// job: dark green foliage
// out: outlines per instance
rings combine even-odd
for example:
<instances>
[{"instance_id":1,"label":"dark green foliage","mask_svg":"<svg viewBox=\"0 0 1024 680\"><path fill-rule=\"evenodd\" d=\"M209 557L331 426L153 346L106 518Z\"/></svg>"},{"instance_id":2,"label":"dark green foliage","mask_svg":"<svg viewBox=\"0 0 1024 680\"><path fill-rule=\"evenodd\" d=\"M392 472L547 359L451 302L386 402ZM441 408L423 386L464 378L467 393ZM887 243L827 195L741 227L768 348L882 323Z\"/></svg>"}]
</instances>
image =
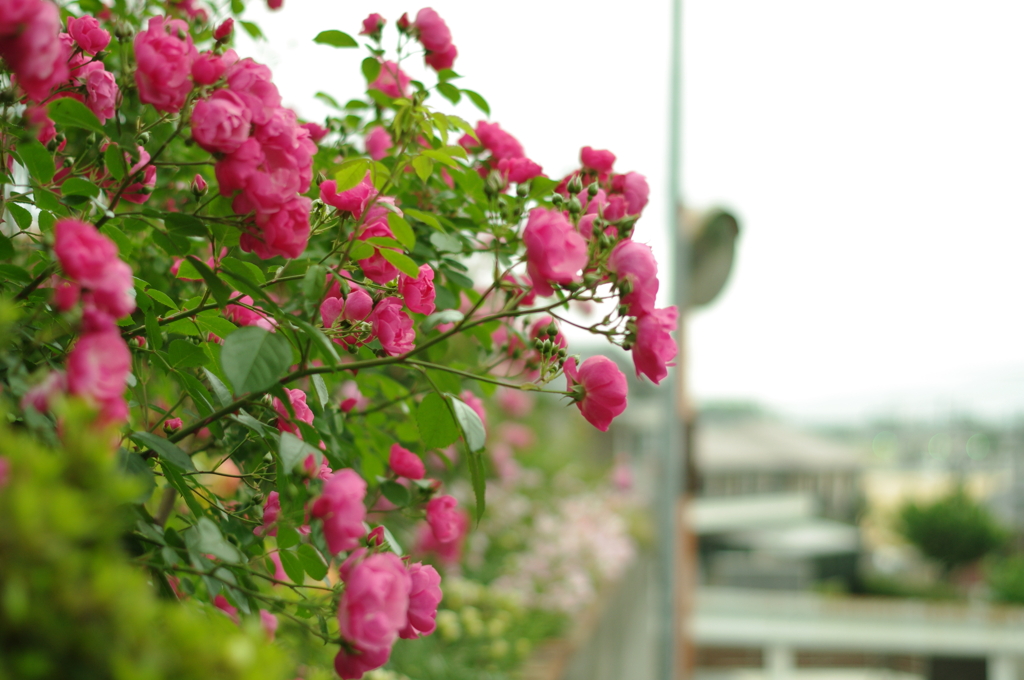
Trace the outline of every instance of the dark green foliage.
<instances>
[{"instance_id":1,"label":"dark green foliage","mask_svg":"<svg viewBox=\"0 0 1024 680\"><path fill-rule=\"evenodd\" d=\"M1018 604L1024 604L1024 556L1017 555L1012 557L992 561L986 565L985 574L987 583L991 591L992 599L999 602Z\"/></svg>"},{"instance_id":2,"label":"dark green foliage","mask_svg":"<svg viewBox=\"0 0 1024 680\"><path fill-rule=\"evenodd\" d=\"M210 678L261 679L290 678L280 651L271 646L259 629L240 628L212 607L159 599L141 569L131 566L120 542L130 520L126 503L139 493L136 485L117 473L105 443L84 426L83 414L65 413L63 427L66 447L57 452L43 447L33 439L13 432L0 420L0 454L10 465L9 479L0 490L0 642L0 680L32 678L87 678L203 680Z\"/></svg>"},{"instance_id":3,"label":"dark green foliage","mask_svg":"<svg viewBox=\"0 0 1024 680\"><path fill-rule=\"evenodd\" d=\"M1002 546L1006 539L1005 531L985 508L969 497L961 488L951 494L930 504L907 503L900 509L898 529L902 536L921 551L925 556L938 562L947 572L981 558Z\"/></svg>"}]
</instances>

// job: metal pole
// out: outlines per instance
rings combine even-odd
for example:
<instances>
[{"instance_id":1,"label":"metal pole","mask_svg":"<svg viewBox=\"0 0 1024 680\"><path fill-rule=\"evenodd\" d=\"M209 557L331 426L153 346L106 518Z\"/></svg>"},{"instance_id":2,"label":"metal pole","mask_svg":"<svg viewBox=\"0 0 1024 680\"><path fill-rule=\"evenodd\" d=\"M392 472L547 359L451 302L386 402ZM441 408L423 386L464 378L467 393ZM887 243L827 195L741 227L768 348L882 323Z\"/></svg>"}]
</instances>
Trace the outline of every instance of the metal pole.
<instances>
[{"instance_id":1,"label":"metal pole","mask_svg":"<svg viewBox=\"0 0 1024 680\"><path fill-rule=\"evenodd\" d=\"M661 588L659 619L660 676L666 680L680 679L681 601L678 558L681 542L679 501L682 487L684 443L681 414L685 372L683 364L685 357L679 357L680 366L673 373L674 388L668 390L664 402L664 447L659 509L659 532L660 536L659 577ZM688 263L687 246L678 221L681 179L681 125L682 0L672 0L669 131L669 155L667 203L667 222L670 251L672 255L669 268L673 285L671 300L680 310L680 323L684 323L687 294Z\"/></svg>"}]
</instances>

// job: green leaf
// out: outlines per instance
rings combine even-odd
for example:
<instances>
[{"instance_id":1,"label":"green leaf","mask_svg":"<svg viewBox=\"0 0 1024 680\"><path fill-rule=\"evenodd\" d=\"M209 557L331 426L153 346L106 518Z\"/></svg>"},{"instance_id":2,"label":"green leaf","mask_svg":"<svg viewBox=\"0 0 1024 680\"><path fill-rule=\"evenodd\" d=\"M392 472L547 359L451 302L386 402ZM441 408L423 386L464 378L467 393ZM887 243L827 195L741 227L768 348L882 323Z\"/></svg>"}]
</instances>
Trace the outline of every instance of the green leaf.
<instances>
[{"instance_id":1,"label":"green leaf","mask_svg":"<svg viewBox=\"0 0 1024 680\"><path fill-rule=\"evenodd\" d=\"M221 353L221 365L223 372L233 387L236 395L267 390L287 371L292 361L291 345L282 336L268 332L258 327L250 326L239 329L226 338Z\"/></svg>"},{"instance_id":2,"label":"green leaf","mask_svg":"<svg viewBox=\"0 0 1024 680\"><path fill-rule=\"evenodd\" d=\"M303 544L298 547L297 551L298 557L306 573L314 579L320 581L324 579L328 572L328 566L314 547L308 544Z\"/></svg>"},{"instance_id":3,"label":"green leaf","mask_svg":"<svg viewBox=\"0 0 1024 680\"><path fill-rule=\"evenodd\" d=\"M279 453L282 465L287 472L291 473L301 466L307 457L312 454L318 463L323 453L318 449L308 444L294 435L288 432L282 432L280 436Z\"/></svg>"},{"instance_id":4,"label":"green leaf","mask_svg":"<svg viewBox=\"0 0 1024 680\"><path fill-rule=\"evenodd\" d=\"M364 239L366 242L373 245L378 248L391 248L400 249L404 247L402 243L393 238L385 237L372 237Z\"/></svg>"},{"instance_id":5,"label":"green leaf","mask_svg":"<svg viewBox=\"0 0 1024 680\"><path fill-rule=\"evenodd\" d=\"M92 182L83 178L77 177L72 177L65 180L61 187L62 196L80 196L95 197L99 195L100 191L99 187Z\"/></svg>"},{"instance_id":6,"label":"green leaf","mask_svg":"<svg viewBox=\"0 0 1024 680\"><path fill-rule=\"evenodd\" d=\"M464 314L460 311L456 309L448 309L433 313L424 320L421 325L422 332L428 332L438 325L445 323L456 323L464 319Z\"/></svg>"},{"instance_id":7,"label":"green leaf","mask_svg":"<svg viewBox=\"0 0 1024 680\"><path fill-rule=\"evenodd\" d=\"M131 439L141 446L151 449L157 453L161 459L184 471L192 472L197 471L190 457L172 442L148 432L135 432L130 435Z\"/></svg>"},{"instance_id":8,"label":"green leaf","mask_svg":"<svg viewBox=\"0 0 1024 680\"><path fill-rule=\"evenodd\" d=\"M440 391L454 394L462 392L462 383L460 377L456 374L451 373L447 371L432 369L427 369L427 374L434 387Z\"/></svg>"},{"instance_id":9,"label":"green leaf","mask_svg":"<svg viewBox=\"0 0 1024 680\"><path fill-rule=\"evenodd\" d=\"M208 237L209 233L203 222L199 219L193 216L181 213L175 213L166 213L163 217L165 225L169 233L184 236L189 236Z\"/></svg>"},{"instance_id":10,"label":"green leaf","mask_svg":"<svg viewBox=\"0 0 1024 680\"><path fill-rule=\"evenodd\" d=\"M168 295L154 288L145 289L145 293L151 298L157 302L175 311L176 312L180 310L178 308Z\"/></svg>"},{"instance_id":11,"label":"green leaf","mask_svg":"<svg viewBox=\"0 0 1024 680\"><path fill-rule=\"evenodd\" d=\"M239 20L239 22L247 33L254 39L263 39L264 35L258 25L252 22Z\"/></svg>"},{"instance_id":12,"label":"green leaf","mask_svg":"<svg viewBox=\"0 0 1024 680\"><path fill-rule=\"evenodd\" d=\"M95 114L83 103L68 97L64 97L54 101L48 105L48 115L56 125L76 127L94 131L106 137L106 133Z\"/></svg>"},{"instance_id":13,"label":"green leaf","mask_svg":"<svg viewBox=\"0 0 1024 680\"><path fill-rule=\"evenodd\" d=\"M463 249L463 244L456 236L440 232L435 232L430 235L430 241L434 248L440 252L461 253Z\"/></svg>"},{"instance_id":14,"label":"green leaf","mask_svg":"<svg viewBox=\"0 0 1024 680\"><path fill-rule=\"evenodd\" d=\"M206 264L193 255L189 255L187 259L198 272L208 287L212 295L220 307L226 307L231 296L231 291Z\"/></svg>"},{"instance_id":15,"label":"green leaf","mask_svg":"<svg viewBox=\"0 0 1024 680\"><path fill-rule=\"evenodd\" d=\"M329 45L338 48L358 47L358 42L346 33L336 30L326 30L319 33L314 39L314 43Z\"/></svg>"},{"instance_id":16,"label":"green leaf","mask_svg":"<svg viewBox=\"0 0 1024 680\"><path fill-rule=\"evenodd\" d=\"M16 147L18 156L32 178L44 185L52 182L55 172L55 168L53 156L36 138L30 137L19 142Z\"/></svg>"},{"instance_id":17,"label":"green leaf","mask_svg":"<svg viewBox=\"0 0 1024 680\"><path fill-rule=\"evenodd\" d=\"M440 93L453 104L458 104L461 99L461 91L456 87L446 82L443 82L438 84L437 88Z\"/></svg>"},{"instance_id":18,"label":"green leaf","mask_svg":"<svg viewBox=\"0 0 1024 680\"><path fill-rule=\"evenodd\" d=\"M175 466L166 463L162 461L161 467L168 482L179 492L193 514L198 517L204 514L202 506L198 503L189 487Z\"/></svg>"},{"instance_id":19,"label":"green leaf","mask_svg":"<svg viewBox=\"0 0 1024 680\"><path fill-rule=\"evenodd\" d=\"M171 342L168 351L170 358L171 365L176 368L194 368L202 366L206 364L208 360L206 353L198 346L187 341L178 339Z\"/></svg>"},{"instance_id":20,"label":"green leaf","mask_svg":"<svg viewBox=\"0 0 1024 680\"><path fill-rule=\"evenodd\" d=\"M541 198L547 195L558 185L558 181L545 177L537 177L531 180L529 195L530 198L537 199Z\"/></svg>"},{"instance_id":21,"label":"green leaf","mask_svg":"<svg viewBox=\"0 0 1024 680\"><path fill-rule=\"evenodd\" d=\"M108 237L116 243L119 252L122 258L129 256L133 250L133 246L129 238L120 230L109 221L101 227L99 231Z\"/></svg>"},{"instance_id":22,"label":"green leaf","mask_svg":"<svg viewBox=\"0 0 1024 680\"><path fill-rule=\"evenodd\" d=\"M439 149L427 149L422 152L423 155L448 166L458 168L459 164L454 161L446 151Z\"/></svg>"},{"instance_id":23,"label":"green leaf","mask_svg":"<svg viewBox=\"0 0 1024 680\"><path fill-rule=\"evenodd\" d=\"M476 504L475 508L476 520L480 521L485 510L485 500L486 482L483 472L483 465L482 458L479 452L471 451L467 457Z\"/></svg>"},{"instance_id":24,"label":"green leaf","mask_svg":"<svg viewBox=\"0 0 1024 680\"><path fill-rule=\"evenodd\" d=\"M353 188L362 182L370 170L372 163L369 159L361 158L357 158L348 160L342 164L334 176L336 184L336 192L346 191Z\"/></svg>"},{"instance_id":25,"label":"green leaf","mask_svg":"<svg viewBox=\"0 0 1024 680\"><path fill-rule=\"evenodd\" d=\"M380 525L382 526L386 545L397 555L402 556L404 552L400 544L386 526Z\"/></svg>"},{"instance_id":26,"label":"green leaf","mask_svg":"<svg viewBox=\"0 0 1024 680\"><path fill-rule=\"evenodd\" d=\"M292 551L280 550L278 552L284 570L293 583L300 584L304 583L305 579L305 572L299 559Z\"/></svg>"},{"instance_id":27,"label":"green leaf","mask_svg":"<svg viewBox=\"0 0 1024 680\"><path fill-rule=\"evenodd\" d=\"M163 335L155 314L151 311L147 311L145 315L145 322L147 339L153 349L158 351L162 348L163 342Z\"/></svg>"},{"instance_id":28,"label":"green leaf","mask_svg":"<svg viewBox=\"0 0 1024 680\"><path fill-rule=\"evenodd\" d=\"M458 439L459 433L458 426L454 419L450 408L443 397L433 392L425 397L418 407L416 417L421 437L425 445L429 448L443 448L453 443Z\"/></svg>"},{"instance_id":29,"label":"green leaf","mask_svg":"<svg viewBox=\"0 0 1024 680\"><path fill-rule=\"evenodd\" d=\"M415 278L419 275L419 267L411 258L397 251L383 248L380 252L384 258L408 276Z\"/></svg>"},{"instance_id":30,"label":"green leaf","mask_svg":"<svg viewBox=\"0 0 1024 680\"><path fill-rule=\"evenodd\" d=\"M245 6L243 0L231 0L231 9L232 13L237 15L243 13Z\"/></svg>"},{"instance_id":31,"label":"green leaf","mask_svg":"<svg viewBox=\"0 0 1024 680\"><path fill-rule=\"evenodd\" d=\"M472 90L462 89L462 93L466 95L473 103L476 107L489 117L490 115L490 109L486 100L479 94Z\"/></svg>"},{"instance_id":32,"label":"green leaf","mask_svg":"<svg viewBox=\"0 0 1024 680\"><path fill-rule=\"evenodd\" d=\"M204 372L218 401L223 408L232 403L231 395L224 383L212 372L204 368Z\"/></svg>"},{"instance_id":33,"label":"green leaf","mask_svg":"<svg viewBox=\"0 0 1024 680\"><path fill-rule=\"evenodd\" d=\"M394 213L389 213L387 219L389 227L397 240L403 244L410 251L414 249L416 241L415 234L412 228L404 218Z\"/></svg>"},{"instance_id":34,"label":"green leaf","mask_svg":"<svg viewBox=\"0 0 1024 680\"><path fill-rule=\"evenodd\" d=\"M373 256L374 252L374 249L372 245L362 240L356 240L352 245L349 252L352 260L362 260Z\"/></svg>"},{"instance_id":35,"label":"green leaf","mask_svg":"<svg viewBox=\"0 0 1024 680\"><path fill-rule=\"evenodd\" d=\"M144 503L149 500L156 485L153 472L144 460L136 453L129 452L122 448L117 453L117 467L122 472L138 481L140 489L139 495L134 500L138 503Z\"/></svg>"},{"instance_id":36,"label":"green leaf","mask_svg":"<svg viewBox=\"0 0 1024 680\"><path fill-rule=\"evenodd\" d=\"M320 329L304 321L293 315L289 315L288 320L290 324L296 326L315 342L321 350L321 354L330 365L336 365L340 362L340 358L337 353L336 346Z\"/></svg>"},{"instance_id":37,"label":"green leaf","mask_svg":"<svg viewBox=\"0 0 1024 680\"><path fill-rule=\"evenodd\" d=\"M467 404L453 396L449 395L457 419L465 437L466 442L472 452L478 451L484 448L486 440L486 434L484 426L480 418L474 410Z\"/></svg>"},{"instance_id":38,"label":"green leaf","mask_svg":"<svg viewBox=\"0 0 1024 680\"><path fill-rule=\"evenodd\" d=\"M406 208L402 211L407 215L410 216L426 224L439 231L444 231L443 228L438 220L433 214L419 210Z\"/></svg>"},{"instance_id":39,"label":"green leaf","mask_svg":"<svg viewBox=\"0 0 1024 680\"><path fill-rule=\"evenodd\" d=\"M124 155L121 149L115 144L110 144L104 152L104 165L113 178L117 181L122 180L128 169L124 159Z\"/></svg>"},{"instance_id":40,"label":"green leaf","mask_svg":"<svg viewBox=\"0 0 1024 680\"><path fill-rule=\"evenodd\" d=\"M361 69L365 78L368 83L375 81L379 74L381 69L381 65L380 61L373 57L366 57L361 64Z\"/></svg>"},{"instance_id":41,"label":"green leaf","mask_svg":"<svg viewBox=\"0 0 1024 680\"><path fill-rule=\"evenodd\" d=\"M22 231L27 230L31 227L32 221L32 214L26 209L15 203L9 201L4 205Z\"/></svg>"},{"instance_id":42,"label":"green leaf","mask_svg":"<svg viewBox=\"0 0 1024 680\"><path fill-rule=\"evenodd\" d=\"M413 158L411 163L416 172L417 176L423 181L426 181L432 175L434 164L433 160L423 155L420 155Z\"/></svg>"},{"instance_id":43,"label":"green leaf","mask_svg":"<svg viewBox=\"0 0 1024 680\"><path fill-rule=\"evenodd\" d=\"M11 240L0 232L0 259L5 260L11 259L14 257L15 251Z\"/></svg>"},{"instance_id":44,"label":"green leaf","mask_svg":"<svg viewBox=\"0 0 1024 680\"><path fill-rule=\"evenodd\" d=\"M193 528L194 532L190 531L185 534L187 543L193 543L198 552L211 554L222 560L233 563L241 562L242 558L237 548L226 540L215 523L207 517L200 517L197 523Z\"/></svg>"},{"instance_id":45,"label":"green leaf","mask_svg":"<svg viewBox=\"0 0 1024 680\"><path fill-rule=\"evenodd\" d=\"M403 486L393 481L386 481L380 485L381 491L386 499L399 508L404 507L409 504L409 491Z\"/></svg>"},{"instance_id":46,"label":"green leaf","mask_svg":"<svg viewBox=\"0 0 1024 680\"><path fill-rule=\"evenodd\" d=\"M297 545L302 541L297 531L293 528L285 526L279 526L276 538L278 548L284 550Z\"/></svg>"},{"instance_id":47,"label":"green leaf","mask_svg":"<svg viewBox=\"0 0 1024 680\"><path fill-rule=\"evenodd\" d=\"M302 280L301 286L303 294L307 299L314 300L319 300L324 284L326 272L324 267L315 263L307 269Z\"/></svg>"},{"instance_id":48,"label":"green leaf","mask_svg":"<svg viewBox=\"0 0 1024 680\"><path fill-rule=\"evenodd\" d=\"M323 379L319 374L314 374L311 379L315 391L322 407L326 409L330 402L329 392Z\"/></svg>"},{"instance_id":49,"label":"green leaf","mask_svg":"<svg viewBox=\"0 0 1024 680\"><path fill-rule=\"evenodd\" d=\"M254 264L231 257L225 257L219 262L220 267L251 283L254 287L264 284L266 280L262 270Z\"/></svg>"}]
</instances>

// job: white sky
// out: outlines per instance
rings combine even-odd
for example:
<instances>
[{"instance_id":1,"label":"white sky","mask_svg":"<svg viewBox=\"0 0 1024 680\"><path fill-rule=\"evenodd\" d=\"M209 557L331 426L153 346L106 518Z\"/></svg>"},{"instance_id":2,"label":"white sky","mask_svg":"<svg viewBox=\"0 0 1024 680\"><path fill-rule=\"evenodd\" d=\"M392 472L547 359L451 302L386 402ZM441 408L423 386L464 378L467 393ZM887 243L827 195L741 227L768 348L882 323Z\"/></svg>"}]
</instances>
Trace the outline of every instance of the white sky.
<instances>
[{"instance_id":1,"label":"white sky","mask_svg":"<svg viewBox=\"0 0 1024 680\"><path fill-rule=\"evenodd\" d=\"M958 410L994 415L1024 411L1024 326L1020 306L1024 282L1024 84L1024 2L984 2L691 0L684 3L684 196L695 207L724 204L740 215L743 230L734 278L715 305L694 315L688 340L692 389L699 399L750 398L808 419L885 413L934 414ZM660 253L666 251L669 1L476 3L433 0L461 53L454 69L466 76L461 86L480 91L490 102L493 115L553 177L574 167L581 145L612 149L620 171L636 170L648 176L653 196L637 233ZM390 1L367 3L286 0L284 10L270 14L255 0L249 12L271 41L242 49L270 65L287 103L311 119L327 113L311 96L321 89L344 101L361 91L360 52L313 45L312 36L330 27L356 35L363 17L375 10L393 22L405 10L413 16L420 6ZM460 113L474 123L480 115L460 105Z\"/></svg>"}]
</instances>

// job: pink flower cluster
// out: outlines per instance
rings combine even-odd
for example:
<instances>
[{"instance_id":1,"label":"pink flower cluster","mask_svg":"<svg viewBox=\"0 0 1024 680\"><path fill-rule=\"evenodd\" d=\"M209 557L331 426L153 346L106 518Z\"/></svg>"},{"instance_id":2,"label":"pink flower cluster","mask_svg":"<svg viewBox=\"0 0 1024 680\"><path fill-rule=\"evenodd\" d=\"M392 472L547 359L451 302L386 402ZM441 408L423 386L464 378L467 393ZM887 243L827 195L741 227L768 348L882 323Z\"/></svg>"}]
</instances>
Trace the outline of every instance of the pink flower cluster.
<instances>
[{"instance_id":1,"label":"pink flower cluster","mask_svg":"<svg viewBox=\"0 0 1024 680\"><path fill-rule=\"evenodd\" d=\"M193 87L191 78L192 66L198 55L192 40L188 24L184 20L162 17L149 18L147 29L138 33L134 40L136 65L135 78L141 102L150 104L160 111L176 114L183 107Z\"/></svg>"},{"instance_id":2,"label":"pink flower cluster","mask_svg":"<svg viewBox=\"0 0 1024 680\"><path fill-rule=\"evenodd\" d=\"M61 20L57 6L47 0L0 0L0 56L13 72L18 85L32 101L42 102L53 88L66 81L69 76L68 61L71 53L68 43L58 38L61 31Z\"/></svg>"},{"instance_id":3,"label":"pink flower cluster","mask_svg":"<svg viewBox=\"0 0 1024 680\"><path fill-rule=\"evenodd\" d=\"M523 183L543 174L543 167L526 157L523 147L513 136L501 128L499 123L490 123L480 120L475 129L479 143L468 134L461 137L458 143L468 151L478 154L485 150L490 152L480 168L480 173L484 175L491 170L497 170L506 182Z\"/></svg>"},{"instance_id":4,"label":"pink flower cluster","mask_svg":"<svg viewBox=\"0 0 1024 680\"><path fill-rule=\"evenodd\" d=\"M457 56L458 52L452 41L451 32L442 18L431 8L423 8L417 13L415 21L411 25L416 35L426 51L425 63L438 72L452 67Z\"/></svg>"},{"instance_id":5,"label":"pink flower cluster","mask_svg":"<svg viewBox=\"0 0 1024 680\"><path fill-rule=\"evenodd\" d=\"M384 552L368 554L366 550L358 550L341 566L340 573L345 586L338 608L339 631L345 643L335 659L335 668L340 677L346 679L360 678L365 673L387 663L392 646L399 637L411 639L430 634L435 630L437 608L442 598L439 573L432 567L418 562L406 567L396 554Z\"/></svg>"},{"instance_id":6,"label":"pink flower cluster","mask_svg":"<svg viewBox=\"0 0 1024 680\"><path fill-rule=\"evenodd\" d=\"M61 219L54 226L55 241L54 250L67 279L58 287L57 304L63 310L71 309L81 297L83 305L82 332L67 359L66 389L70 394L84 397L99 409L102 424L127 420L128 408L123 396L131 361L129 349L116 327L115 319L131 313L135 309L134 284L131 268L119 258L115 244L91 225L74 219ZM62 378L47 380L29 400L39 410L44 410L50 394L62 386Z\"/></svg>"},{"instance_id":7,"label":"pink flower cluster","mask_svg":"<svg viewBox=\"0 0 1024 680\"><path fill-rule=\"evenodd\" d=\"M308 190L312 179L312 160L316 147L310 127L300 125L294 112L281 106L281 98L267 67L247 58L240 61L232 49L221 55L210 52L199 53L189 67L195 84L210 85L224 81L226 88L218 89L195 103L191 119L192 137L200 147L216 155L215 170L221 195L234 196L233 207L237 215L255 215L247 221L246 232L239 238L242 249L265 259L277 256L296 259L305 249L310 233L309 216L311 200L301 195Z\"/></svg>"}]
</instances>

